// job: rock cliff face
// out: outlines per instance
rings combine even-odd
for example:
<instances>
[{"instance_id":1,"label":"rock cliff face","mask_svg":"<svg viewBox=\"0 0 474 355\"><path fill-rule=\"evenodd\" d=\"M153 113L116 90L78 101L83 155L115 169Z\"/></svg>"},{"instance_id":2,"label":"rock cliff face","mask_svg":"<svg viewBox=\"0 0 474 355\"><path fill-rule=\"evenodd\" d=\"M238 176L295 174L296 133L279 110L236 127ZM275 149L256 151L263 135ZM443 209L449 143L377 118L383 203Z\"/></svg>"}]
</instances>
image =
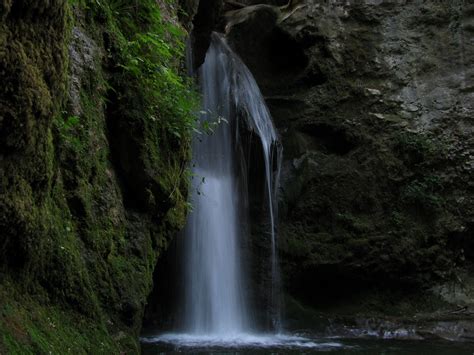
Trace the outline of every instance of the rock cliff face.
<instances>
[{"instance_id":1,"label":"rock cliff face","mask_svg":"<svg viewBox=\"0 0 474 355\"><path fill-rule=\"evenodd\" d=\"M380 290L407 288L418 291L448 280L464 280L463 273L474 262L474 121L474 7L463 1L329 1L305 0L282 7L260 4L227 12L227 38L255 75L264 93L282 137L285 157L281 201L280 246L285 282L290 292L316 305L332 305L375 287Z\"/></svg>"},{"instance_id":2,"label":"rock cliff face","mask_svg":"<svg viewBox=\"0 0 474 355\"><path fill-rule=\"evenodd\" d=\"M139 1L5 1L0 2L0 200L0 353L103 353L138 352L138 340L146 299L152 288L153 271L158 257L184 222L187 205L187 181L186 168L189 151L189 132L193 119L190 111L194 98L188 85L178 76L180 62L184 52L184 33L177 21L178 4L174 2Z\"/></svg>"}]
</instances>

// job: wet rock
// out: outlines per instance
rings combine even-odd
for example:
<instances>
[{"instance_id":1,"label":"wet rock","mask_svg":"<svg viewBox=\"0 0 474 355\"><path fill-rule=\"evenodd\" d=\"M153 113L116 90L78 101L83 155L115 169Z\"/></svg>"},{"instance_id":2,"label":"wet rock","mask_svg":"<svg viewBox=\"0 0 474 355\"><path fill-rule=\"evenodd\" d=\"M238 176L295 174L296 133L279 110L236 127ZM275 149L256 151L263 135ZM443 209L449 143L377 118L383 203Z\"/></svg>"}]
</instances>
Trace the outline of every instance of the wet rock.
<instances>
[{"instance_id":1,"label":"wet rock","mask_svg":"<svg viewBox=\"0 0 474 355\"><path fill-rule=\"evenodd\" d=\"M92 76L97 69L96 67L100 62L101 54L97 45L87 34L78 27L74 27L72 30L72 36L71 43L69 47L70 73L69 101L72 114L78 116L82 114L82 108L80 95L86 70Z\"/></svg>"},{"instance_id":2,"label":"wet rock","mask_svg":"<svg viewBox=\"0 0 474 355\"><path fill-rule=\"evenodd\" d=\"M199 1L199 4L195 10L195 3L192 9L196 11L192 21L193 30L191 34L193 53L193 63L196 70L204 61L205 56L210 43L210 36L211 34L219 24L223 2L220 0L208 0L206 1Z\"/></svg>"},{"instance_id":3,"label":"wet rock","mask_svg":"<svg viewBox=\"0 0 474 355\"><path fill-rule=\"evenodd\" d=\"M349 2L327 2L306 0L289 9L266 4L246 7L227 13L227 38L255 75L265 95L281 135L285 156L281 197L280 248L286 285L292 293L314 303L319 301L320 289L331 295L349 295L368 286L403 285L420 291L442 279L452 279L458 270L469 266L474 260L461 245L472 236L472 227L468 227L460 244L450 242L458 225L472 226L474 219L474 196L472 177L474 91L474 39L470 31L473 9L461 1L416 4L379 1Z\"/></svg>"}]
</instances>

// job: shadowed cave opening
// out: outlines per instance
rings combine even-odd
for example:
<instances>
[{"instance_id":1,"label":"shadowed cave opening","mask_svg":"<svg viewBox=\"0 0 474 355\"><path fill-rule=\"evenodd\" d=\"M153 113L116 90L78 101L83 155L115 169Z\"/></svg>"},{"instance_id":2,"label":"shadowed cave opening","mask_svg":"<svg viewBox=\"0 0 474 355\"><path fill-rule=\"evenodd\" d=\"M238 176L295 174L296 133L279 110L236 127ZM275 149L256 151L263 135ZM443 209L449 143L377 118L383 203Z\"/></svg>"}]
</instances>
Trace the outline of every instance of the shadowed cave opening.
<instances>
[{"instance_id":1,"label":"shadowed cave opening","mask_svg":"<svg viewBox=\"0 0 474 355\"><path fill-rule=\"evenodd\" d=\"M289 34L280 28L275 27L269 31L265 29L260 30L257 25L251 22L240 24L227 35L231 45L239 55L252 72L264 93L267 94L276 88L287 87L297 84L304 85L318 85L326 81L324 75L320 72L319 68L309 68L309 60L305 52L303 45L297 41ZM267 26L272 26L271 21Z\"/></svg>"},{"instance_id":2,"label":"shadowed cave opening","mask_svg":"<svg viewBox=\"0 0 474 355\"><path fill-rule=\"evenodd\" d=\"M347 154L357 147L357 142L356 138L352 136L342 127L337 127L324 123L314 124L306 125L298 130L310 138L315 148L328 154L333 154L342 156Z\"/></svg>"},{"instance_id":3,"label":"shadowed cave opening","mask_svg":"<svg viewBox=\"0 0 474 355\"><path fill-rule=\"evenodd\" d=\"M179 244L182 243L183 233L179 233L173 240L167 250L162 253L158 260L153 276L153 289L148 298L147 305L143 319L143 327L145 330L158 331L173 329L178 326L176 316L180 312L179 307L182 302L184 288L183 271L183 263L179 256Z\"/></svg>"},{"instance_id":4,"label":"shadowed cave opening","mask_svg":"<svg viewBox=\"0 0 474 355\"><path fill-rule=\"evenodd\" d=\"M471 262L474 262L474 223L468 223L462 231L457 231L449 233L448 243L448 247L454 251L458 251L457 257L462 259L465 258Z\"/></svg>"}]
</instances>

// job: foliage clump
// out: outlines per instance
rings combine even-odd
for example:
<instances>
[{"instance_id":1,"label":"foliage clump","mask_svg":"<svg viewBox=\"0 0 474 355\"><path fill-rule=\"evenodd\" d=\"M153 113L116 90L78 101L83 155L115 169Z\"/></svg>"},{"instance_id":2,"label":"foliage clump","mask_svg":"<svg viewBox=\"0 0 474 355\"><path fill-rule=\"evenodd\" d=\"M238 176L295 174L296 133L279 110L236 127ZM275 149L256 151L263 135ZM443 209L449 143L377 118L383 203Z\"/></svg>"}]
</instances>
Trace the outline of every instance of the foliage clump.
<instances>
[{"instance_id":1,"label":"foliage clump","mask_svg":"<svg viewBox=\"0 0 474 355\"><path fill-rule=\"evenodd\" d=\"M89 7L93 11L98 12L95 16L104 16L107 24L107 33L110 37L111 45L108 49L110 55L115 56L114 61L116 66L123 70L114 72L114 79L121 85L131 85L135 81L138 90L142 95L146 120L159 121L168 132L179 138L188 139L190 130L195 126L195 111L198 101L192 82L179 73L185 50L184 40L186 33L182 28L175 23L163 19L160 8L154 0L133 1L125 0L111 0L109 1L95 1L95 5Z\"/></svg>"}]
</instances>

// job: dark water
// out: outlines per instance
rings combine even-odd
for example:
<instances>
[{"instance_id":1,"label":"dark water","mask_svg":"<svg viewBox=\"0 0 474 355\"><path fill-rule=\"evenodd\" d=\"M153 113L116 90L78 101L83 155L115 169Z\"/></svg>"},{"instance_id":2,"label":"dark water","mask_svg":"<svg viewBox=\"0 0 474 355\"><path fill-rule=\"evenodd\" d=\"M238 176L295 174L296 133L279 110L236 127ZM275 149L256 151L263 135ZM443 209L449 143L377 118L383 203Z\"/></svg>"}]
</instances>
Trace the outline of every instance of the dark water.
<instances>
[{"instance_id":1,"label":"dark water","mask_svg":"<svg viewBox=\"0 0 474 355\"><path fill-rule=\"evenodd\" d=\"M338 339L333 338L327 339L292 336L272 336L241 339L225 340L188 338L184 335L171 334L168 336L143 339L142 352L147 355L166 354L178 354L182 353L191 354L331 354L335 355L344 354L371 354L386 354L453 355L474 355L474 343L463 343L443 341L426 341L383 339Z\"/></svg>"}]
</instances>

